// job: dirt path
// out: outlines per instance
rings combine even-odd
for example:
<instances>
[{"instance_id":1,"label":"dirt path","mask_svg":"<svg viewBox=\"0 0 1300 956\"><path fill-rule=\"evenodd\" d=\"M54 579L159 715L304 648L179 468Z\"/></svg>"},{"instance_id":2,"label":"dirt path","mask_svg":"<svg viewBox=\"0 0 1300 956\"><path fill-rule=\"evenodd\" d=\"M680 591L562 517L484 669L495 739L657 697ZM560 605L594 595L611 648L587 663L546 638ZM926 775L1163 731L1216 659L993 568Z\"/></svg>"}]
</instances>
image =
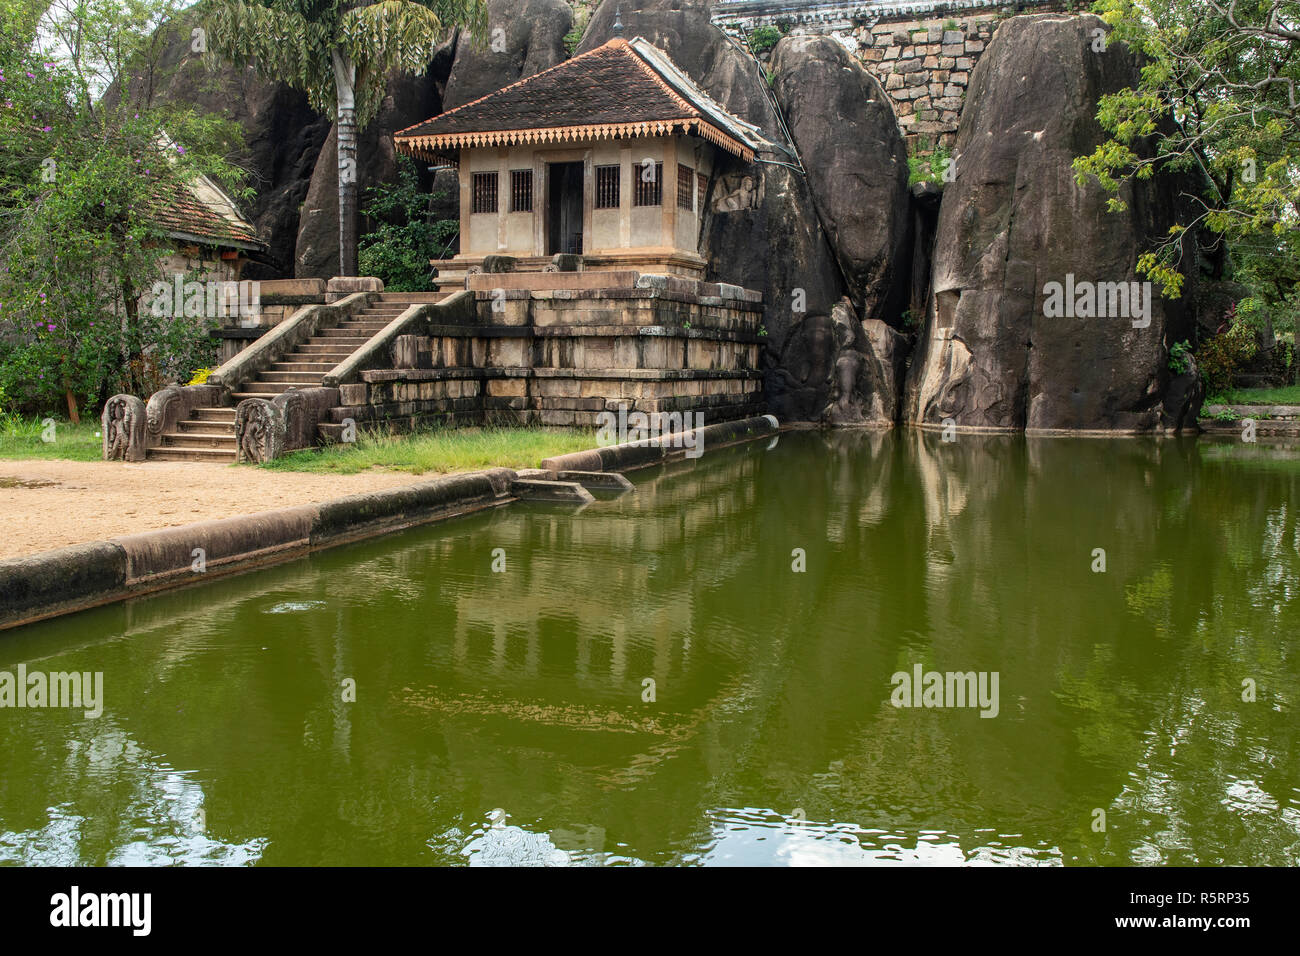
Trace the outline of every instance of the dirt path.
<instances>
[{"instance_id":1,"label":"dirt path","mask_svg":"<svg viewBox=\"0 0 1300 956\"><path fill-rule=\"evenodd\" d=\"M119 535L289 506L313 503L363 491L417 483L439 477L431 472L420 476L402 472L372 471L350 475L280 472L215 464L176 462L123 463L0 459L0 560L73 544L100 540Z\"/></svg>"}]
</instances>

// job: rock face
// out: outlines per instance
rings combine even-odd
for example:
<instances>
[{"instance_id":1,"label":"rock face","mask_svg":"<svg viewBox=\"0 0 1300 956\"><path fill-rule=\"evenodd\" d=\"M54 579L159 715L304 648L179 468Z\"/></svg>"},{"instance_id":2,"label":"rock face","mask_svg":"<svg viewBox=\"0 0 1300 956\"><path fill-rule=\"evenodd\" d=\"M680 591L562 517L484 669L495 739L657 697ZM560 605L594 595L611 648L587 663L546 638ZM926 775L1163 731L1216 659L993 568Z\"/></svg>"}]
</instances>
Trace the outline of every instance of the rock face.
<instances>
[{"instance_id":1,"label":"rock face","mask_svg":"<svg viewBox=\"0 0 1300 956\"><path fill-rule=\"evenodd\" d=\"M954 419L959 426L1042 429L1151 429L1185 419L1181 411L1163 408L1170 381L1167 346L1191 334L1185 303L1150 297L1150 321L1122 314L1104 283L1134 283L1137 256L1173 222L1178 183L1159 179L1138 186L1126 214L1106 212L1106 195L1096 184L1077 186L1070 163L1102 142L1103 132L1095 119L1098 97L1136 82L1139 68L1134 55L1118 41L1094 53L1093 31L1104 26L1097 17L1020 16L1004 21L974 73L955 148L957 171L942 200L932 266L932 295L921 339L907 381L906 418L924 424ZM1075 300L1056 315L1052 282ZM1102 293L1100 309L1078 299L1087 285Z\"/></svg>"},{"instance_id":2,"label":"rock face","mask_svg":"<svg viewBox=\"0 0 1300 956\"><path fill-rule=\"evenodd\" d=\"M898 417L898 402L907 351L905 338L881 320L858 321L851 301L846 298L832 309L831 318L838 350L832 368L829 401L821 416L821 422L832 425L868 425L892 428Z\"/></svg>"},{"instance_id":3,"label":"rock face","mask_svg":"<svg viewBox=\"0 0 1300 956\"><path fill-rule=\"evenodd\" d=\"M834 38L799 36L784 38L775 48L772 64L775 91L805 168L821 225L833 249L847 283L849 297L860 315L897 324L907 305L911 249L911 212L909 206L907 149L893 109L881 86Z\"/></svg>"},{"instance_id":4,"label":"rock face","mask_svg":"<svg viewBox=\"0 0 1300 956\"><path fill-rule=\"evenodd\" d=\"M455 58L443 97L446 110L456 108L519 80L555 66L568 58L564 40L572 25L572 10L564 0L488 0L488 36L476 47L466 34L458 38Z\"/></svg>"},{"instance_id":5,"label":"rock face","mask_svg":"<svg viewBox=\"0 0 1300 956\"><path fill-rule=\"evenodd\" d=\"M783 420L815 421L828 401L831 372L837 351L830 313L846 290L834 253L822 229L808 183L796 171L780 165L723 162L710 188L710 206L703 221L700 253L711 262L709 278L764 292L764 323L768 334L763 359L769 410ZM733 114L761 128L771 141L786 145L757 63L737 50L709 20L709 4L703 0L647 0L635 6L619 0L604 0L594 14L578 52L595 48L611 39L616 12L621 15L624 37L642 36L664 50L697 84Z\"/></svg>"},{"instance_id":6,"label":"rock face","mask_svg":"<svg viewBox=\"0 0 1300 956\"><path fill-rule=\"evenodd\" d=\"M156 72L150 79L153 101L191 105L198 113L220 116L242 126L244 144L233 158L250 173L249 183L256 191L256 198L242 210L256 226L259 236L268 244L267 261L250 263L243 274L250 279L280 278L292 272L300 207L306 198L312 169L330 128L329 122L310 108L305 95L285 85L264 80L251 68L238 70L230 66L213 72L191 48L191 21L183 16L175 26L164 27L160 38L163 45ZM132 95L144 96L144 78L131 83ZM112 89L105 94L111 100L116 94Z\"/></svg>"}]
</instances>

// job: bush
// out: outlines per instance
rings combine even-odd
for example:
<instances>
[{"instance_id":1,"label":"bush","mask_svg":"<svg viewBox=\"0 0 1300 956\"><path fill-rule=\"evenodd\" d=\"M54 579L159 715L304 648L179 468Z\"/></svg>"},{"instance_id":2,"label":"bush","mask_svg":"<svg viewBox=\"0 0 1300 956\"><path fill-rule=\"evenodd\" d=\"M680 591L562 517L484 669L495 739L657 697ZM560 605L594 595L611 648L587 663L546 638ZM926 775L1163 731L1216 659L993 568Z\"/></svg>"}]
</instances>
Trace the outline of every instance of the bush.
<instances>
[{"instance_id":1,"label":"bush","mask_svg":"<svg viewBox=\"0 0 1300 956\"><path fill-rule=\"evenodd\" d=\"M755 53L760 55L769 51L781 40L781 33L776 27L764 25L755 29L749 38L750 47Z\"/></svg>"},{"instance_id":2,"label":"bush","mask_svg":"<svg viewBox=\"0 0 1300 956\"><path fill-rule=\"evenodd\" d=\"M1257 347L1254 330L1244 323L1236 323L1203 343L1195 353L1196 361L1210 394L1224 393L1231 388L1234 376L1240 366L1254 357Z\"/></svg>"},{"instance_id":3,"label":"bush","mask_svg":"<svg viewBox=\"0 0 1300 956\"><path fill-rule=\"evenodd\" d=\"M364 211L367 216L380 219L379 224L359 240L359 271L364 275L383 279L387 292L418 292L430 289L430 260L438 257L450 238L457 233L460 224L454 220L430 221L427 215L428 194L421 190L415 162L407 157L400 157L397 183L368 189L369 201Z\"/></svg>"},{"instance_id":4,"label":"bush","mask_svg":"<svg viewBox=\"0 0 1300 956\"><path fill-rule=\"evenodd\" d=\"M1169 368L1174 374L1179 376L1187 374L1191 368L1191 359L1192 351L1188 342L1184 340L1174 345L1170 350Z\"/></svg>"}]
</instances>

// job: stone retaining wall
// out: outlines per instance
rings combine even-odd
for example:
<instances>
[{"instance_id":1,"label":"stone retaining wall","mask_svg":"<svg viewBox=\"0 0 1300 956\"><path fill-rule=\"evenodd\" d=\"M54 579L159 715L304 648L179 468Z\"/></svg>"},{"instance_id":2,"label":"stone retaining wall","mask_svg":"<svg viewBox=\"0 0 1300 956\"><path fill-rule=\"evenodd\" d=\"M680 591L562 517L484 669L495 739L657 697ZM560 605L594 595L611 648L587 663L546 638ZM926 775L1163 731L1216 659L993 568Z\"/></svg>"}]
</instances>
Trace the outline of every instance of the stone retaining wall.
<instances>
[{"instance_id":1,"label":"stone retaining wall","mask_svg":"<svg viewBox=\"0 0 1300 956\"><path fill-rule=\"evenodd\" d=\"M344 405L329 413L336 433L349 418L358 425L384 422L401 430L423 424L501 424L597 427L599 413L624 407L630 412L697 412L711 422L754 416L763 412L762 374L759 368L761 296L736 287L661 276L641 276L637 286L600 289L480 289L468 292L473 306L462 316L461 310L430 308L421 324L393 340L390 368L372 368L340 387Z\"/></svg>"}]
</instances>

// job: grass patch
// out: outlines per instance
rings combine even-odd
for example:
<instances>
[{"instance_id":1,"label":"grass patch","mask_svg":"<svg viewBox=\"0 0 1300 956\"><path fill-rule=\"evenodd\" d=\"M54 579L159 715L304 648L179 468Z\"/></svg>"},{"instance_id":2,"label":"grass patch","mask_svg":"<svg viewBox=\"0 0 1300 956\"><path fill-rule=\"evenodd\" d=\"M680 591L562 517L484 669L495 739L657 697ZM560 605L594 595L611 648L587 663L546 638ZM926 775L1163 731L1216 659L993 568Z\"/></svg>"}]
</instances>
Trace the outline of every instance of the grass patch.
<instances>
[{"instance_id":1,"label":"grass patch","mask_svg":"<svg viewBox=\"0 0 1300 956\"><path fill-rule=\"evenodd\" d=\"M1256 405L1300 405L1300 384L1281 388L1232 389L1205 399L1207 404Z\"/></svg>"},{"instance_id":2,"label":"grass patch","mask_svg":"<svg viewBox=\"0 0 1300 956\"><path fill-rule=\"evenodd\" d=\"M596 445L595 431L578 429L477 427L460 429L433 429L395 436L382 433L362 433L355 443L337 444L316 450L294 452L260 467L280 471L352 474L375 468L409 472L414 474L458 472L492 467L535 468L544 458L589 449Z\"/></svg>"},{"instance_id":3,"label":"grass patch","mask_svg":"<svg viewBox=\"0 0 1300 956\"><path fill-rule=\"evenodd\" d=\"M97 461L102 459L102 439L96 435L101 426L97 420L89 419L76 426L64 420L54 420L51 429L41 423L51 419L22 418L0 415L0 459L58 459L84 461ZM54 441L45 441L44 437L53 437Z\"/></svg>"}]
</instances>

